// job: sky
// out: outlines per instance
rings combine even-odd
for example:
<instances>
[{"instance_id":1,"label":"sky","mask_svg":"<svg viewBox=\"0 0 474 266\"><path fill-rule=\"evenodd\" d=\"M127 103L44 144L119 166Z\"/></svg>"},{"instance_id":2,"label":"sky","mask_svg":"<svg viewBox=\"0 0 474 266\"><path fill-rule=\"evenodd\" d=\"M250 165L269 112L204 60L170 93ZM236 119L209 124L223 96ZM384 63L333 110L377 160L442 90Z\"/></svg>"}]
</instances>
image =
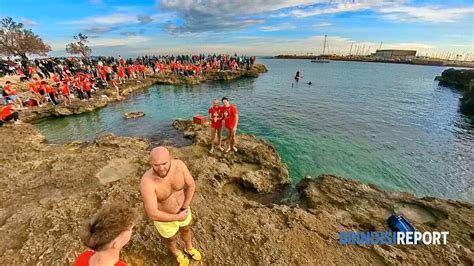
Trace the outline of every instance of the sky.
<instances>
[{"instance_id":1,"label":"sky","mask_svg":"<svg viewBox=\"0 0 474 266\"><path fill-rule=\"evenodd\" d=\"M460 0L447 1L435 0L428 1L408 0L340 0L326 1L292 0L152 0L123 1L109 0L78 0L74 1L32 0L17 1L0 0L0 18L10 17L30 28L52 47L51 56L64 56L66 44L73 41L73 36L80 32L88 34L93 55L132 56L149 54L232 53L252 55L303 54L322 54L324 38L327 34L327 53L347 54L351 53L367 54L379 49L416 49L419 55L468 54L474 59L474 1Z\"/></svg>"}]
</instances>

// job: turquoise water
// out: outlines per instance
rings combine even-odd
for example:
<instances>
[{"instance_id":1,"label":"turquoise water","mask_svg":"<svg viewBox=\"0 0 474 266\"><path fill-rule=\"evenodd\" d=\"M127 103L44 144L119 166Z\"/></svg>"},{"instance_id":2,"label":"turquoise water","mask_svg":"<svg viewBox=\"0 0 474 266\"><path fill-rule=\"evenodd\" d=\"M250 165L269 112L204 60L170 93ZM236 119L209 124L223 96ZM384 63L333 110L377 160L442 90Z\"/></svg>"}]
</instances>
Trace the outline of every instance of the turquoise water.
<instances>
[{"instance_id":1,"label":"turquoise water","mask_svg":"<svg viewBox=\"0 0 474 266\"><path fill-rule=\"evenodd\" d=\"M316 176L323 173L330 173L375 184L392 191L409 191L421 196L426 195L474 201L474 117L464 116L458 112L459 92L439 86L433 79L443 71L444 67L355 62L332 62L328 64L317 64L304 60L290 60L260 59L270 70L256 79L242 79L226 82L213 82L192 86L178 86L160 85L152 86L148 91L135 94L130 99L87 114L44 121L37 124L46 136L48 141L57 143L81 139L91 139L105 132L110 132L120 135L145 136L158 141L164 138L173 138L175 143L181 145L185 143L169 125L175 118L190 118L197 113L205 114L213 98L227 96L238 107L240 115L239 130L257 135L274 144L289 167L292 178L295 182L305 175ZM124 120L121 115L127 111L144 111L146 116L136 120ZM292 84L295 71L299 69L303 77L299 84ZM312 87L302 83L312 81Z\"/></svg>"}]
</instances>

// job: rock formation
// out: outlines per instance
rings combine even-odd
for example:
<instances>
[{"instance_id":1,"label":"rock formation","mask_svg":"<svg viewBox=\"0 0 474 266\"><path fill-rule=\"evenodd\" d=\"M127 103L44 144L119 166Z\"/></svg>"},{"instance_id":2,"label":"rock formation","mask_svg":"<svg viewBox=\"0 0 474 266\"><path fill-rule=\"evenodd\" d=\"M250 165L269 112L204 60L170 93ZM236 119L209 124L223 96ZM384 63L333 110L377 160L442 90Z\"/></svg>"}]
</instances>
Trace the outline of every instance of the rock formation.
<instances>
[{"instance_id":1,"label":"rock formation","mask_svg":"<svg viewBox=\"0 0 474 266\"><path fill-rule=\"evenodd\" d=\"M457 69L451 68L443 71L441 76L437 76L435 79L439 81L439 85L451 87L455 88L459 90L463 93L463 97L460 100L460 110L465 114L474 115L474 69Z\"/></svg>"},{"instance_id":2,"label":"rock formation","mask_svg":"<svg viewBox=\"0 0 474 266\"><path fill-rule=\"evenodd\" d=\"M427 197L419 199L408 193L388 193L375 186L328 175L304 179L293 189L287 170L273 146L251 135L239 134L239 152L209 154L207 142L208 126L194 124L189 121L176 121L173 125L193 141L192 145L180 148L169 147L173 156L185 162L197 183L197 189L193 202L195 244L203 253L203 265L231 264L240 265L269 265L364 264L442 264L473 265L474 207L471 203ZM139 191L139 179L148 168L149 140L105 135L92 142L76 142L58 145L45 143L44 138L34 126L26 124L0 128L0 165L2 174L0 178L0 221L2 236L0 248L0 265L44 264L71 265L77 255L85 249L79 238L80 224L105 202L123 201L140 210L144 216L135 227L131 241L123 250L122 259L133 265L170 265L176 262L167 252L152 223L145 217ZM384 219L392 212L404 213L420 231L449 231L448 246L339 245L338 231L389 231Z\"/></svg>"},{"instance_id":3,"label":"rock formation","mask_svg":"<svg viewBox=\"0 0 474 266\"><path fill-rule=\"evenodd\" d=\"M131 111L133 112L128 112L124 113L124 118L127 119L132 119L139 118L145 116L145 113L143 112L135 111Z\"/></svg>"}]
</instances>

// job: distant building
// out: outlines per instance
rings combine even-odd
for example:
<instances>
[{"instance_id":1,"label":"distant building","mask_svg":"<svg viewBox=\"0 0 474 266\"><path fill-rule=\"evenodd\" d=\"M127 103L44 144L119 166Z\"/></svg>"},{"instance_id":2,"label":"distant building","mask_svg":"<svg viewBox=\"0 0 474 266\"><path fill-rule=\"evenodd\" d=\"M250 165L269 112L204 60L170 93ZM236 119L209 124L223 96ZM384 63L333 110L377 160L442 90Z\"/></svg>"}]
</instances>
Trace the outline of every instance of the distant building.
<instances>
[{"instance_id":1,"label":"distant building","mask_svg":"<svg viewBox=\"0 0 474 266\"><path fill-rule=\"evenodd\" d=\"M375 57L384 59L401 60L410 60L414 58L415 58L417 50L376 50L376 54L371 54Z\"/></svg>"}]
</instances>

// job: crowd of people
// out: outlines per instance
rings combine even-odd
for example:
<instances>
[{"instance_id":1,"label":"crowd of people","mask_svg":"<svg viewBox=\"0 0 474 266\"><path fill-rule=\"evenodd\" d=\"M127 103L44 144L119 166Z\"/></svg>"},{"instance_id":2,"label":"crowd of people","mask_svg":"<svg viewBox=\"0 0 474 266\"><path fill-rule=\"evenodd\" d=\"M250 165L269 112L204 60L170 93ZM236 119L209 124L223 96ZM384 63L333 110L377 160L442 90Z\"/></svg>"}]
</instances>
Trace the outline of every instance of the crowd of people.
<instances>
[{"instance_id":1,"label":"crowd of people","mask_svg":"<svg viewBox=\"0 0 474 266\"><path fill-rule=\"evenodd\" d=\"M121 56L117 58L111 57L100 57L87 59L74 57L68 58L56 58L36 59L31 61L23 60L17 63L9 57L3 65L8 75L20 75L20 81L28 83L29 93L18 93L14 86L20 86L7 80L4 85L0 85L3 99L6 105L13 105L12 108L2 109L2 122L18 121L18 111L26 107L47 104L69 106L74 98L85 102L92 98L95 91L109 87L115 88L117 97L120 97L120 86L127 80L134 80L146 77L145 73L149 72L155 75L162 75L169 74L187 77L196 75L200 76L211 71L236 71L242 69L250 69L256 61L256 56L207 55L202 54L192 56L188 55L170 56L144 56L133 59L126 59Z\"/></svg>"},{"instance_id":2,"label":"crowd of people","mask_svg":"<svg viewBox=\"0 0 474 266\"><path fill-rule=\"evenodd\" d=\"M62 104L69 105L74 94L81 100L92 99L91 92L111 84L117 88L117 95L119 95L118 85L123 83L125 79L134 79L145 76L145 71L151 67L153 71L162 73L166 71L178 75L200 75L202 70L209 71L234 70L240 67L248 67L255 62L255 57L209 56L184 56L142 57L135 60L104 58L90 62L76 58L57 61L52 59L40 60L38 64L27 66L27 72L23 74L30 90L39 105L49 102L54 105ZM169 252L174 256L179 265L189 266L189 258L198 261L202 258L201 252L192 245L192 215L190 207L196 187L193 177L183 162L172 157L169 151L163 147L157 147L150 152L150 169L144 173L140 183L140 191L147 216L152 221L159 235L166 241ZM74 266L103 265L127 265L120 258L120 250L131 240L133 228L138 218L136 211L126 204L112 203L102 207L85 226L81 234L82 242L90 249L81 253L75 260ZM227 132L227 148L224 152L237 151L236 133L239 119L237 108L231 104L227 97L223 97L221 106L219 100L215 99L208 111L211 123L211 148L210 153L214 153L214 141L217 135L219 150L224 151L222 144L222 129L224 125ZM8 104L1 109L1 122L19 122L18 110L29 104L24 102L14 88L12 82L6 81L2 91ZM182 253L177 246L178 234L184 242L185 247Z\"/></svg>"}]
</instances>

